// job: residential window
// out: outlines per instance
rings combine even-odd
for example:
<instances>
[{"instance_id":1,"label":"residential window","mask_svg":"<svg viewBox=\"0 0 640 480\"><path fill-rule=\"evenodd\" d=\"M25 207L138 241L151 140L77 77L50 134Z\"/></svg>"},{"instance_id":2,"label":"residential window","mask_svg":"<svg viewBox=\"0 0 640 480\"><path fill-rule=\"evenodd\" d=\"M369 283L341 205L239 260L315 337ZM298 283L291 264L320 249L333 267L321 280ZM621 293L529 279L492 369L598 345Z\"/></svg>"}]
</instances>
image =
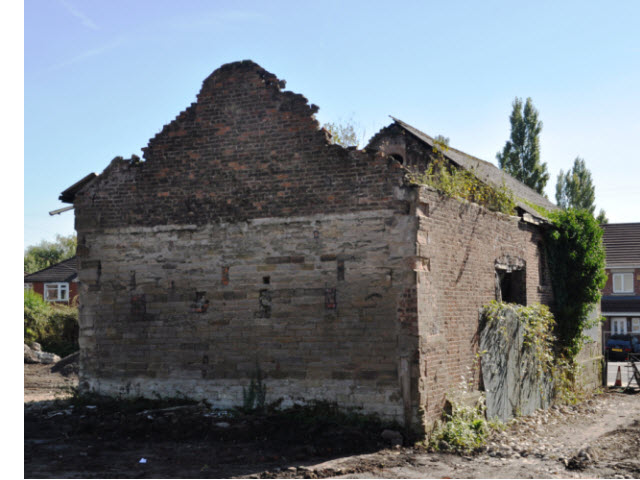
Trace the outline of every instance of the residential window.
<instances>
[{"instance_id":1,"label":"residential window","mask_svg":"<svg viewBox=\"0 0 640 480\"><path fill-rule=\"evenodd\" d=\"M640 318L632 318L632 327L631 329L632 333L640 333Z\"/></svg>"},{"instance_id":2,"label":"residential window","mask_svg":"<svg viewBox=\"0 0 640 480\"><path fill-rule=\"evenodd\" d=\"M31 283L24 283L24 290L33 290L33 284Z\"/></svg>"},{"instance_id":3,"label":"residential window","mask_svg":"<svg viewBox=\"0 0 640 480\"><path fill-rule=\"evenodd\" d=\"M68 301L69 297L69 283L45 283L44 288L44 299L47 301Z\"/></svg>"},{"instance_id":4,"label":"residential window","mask_svg":"<svg viewBox=\"0 0 640 480\"><path fill-rule=\"evenodd\" d=\"M613 273L613 293L633 293L633 273L630 272L626 273Z\"/></svg>"},{"instance_id":5,"label":"residential window","mask_svg":"<svg viewBox=\"0 0 640 480\"><path fill-rule=\"evenodd\" d=\"M611 333L614 335L627 334L627 321L626 317L613 317L611 325Z\"/></svg>"}]
</instances>

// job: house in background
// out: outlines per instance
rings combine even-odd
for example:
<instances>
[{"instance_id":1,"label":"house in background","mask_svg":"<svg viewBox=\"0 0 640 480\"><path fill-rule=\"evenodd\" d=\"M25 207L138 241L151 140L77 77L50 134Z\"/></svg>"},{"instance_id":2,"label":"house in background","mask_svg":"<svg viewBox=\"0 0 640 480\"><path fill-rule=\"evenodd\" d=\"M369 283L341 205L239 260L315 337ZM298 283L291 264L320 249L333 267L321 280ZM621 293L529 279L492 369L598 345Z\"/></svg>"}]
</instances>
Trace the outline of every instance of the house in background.
<instances>
[{"instance_id":1,"label":"house in background","mask_svg":"<svg viewBox=\"0 0 640 480\"><path fill-rule=\"evenodd\" d=\"M58 303L71 304L75 301L78 295L77 266L77 257L73 257L34 273L24 276L24 286L25 290L29 289L41 295L46 301Z\"/></svg>"},{"instance_id":2,"label":"house in background","mask_svg":"<svg viewBox=\"0 0 640 480\"><path fill-rule=\"evenodd\" d=\"M608 277L602 298L602 315L607 318L603 328L604 339L603 346L609 336L622 334L633 335L640 341L640 223L603 224L604 234L603 240L606 251L606 269Z\"/></svg>"}]
</instances>

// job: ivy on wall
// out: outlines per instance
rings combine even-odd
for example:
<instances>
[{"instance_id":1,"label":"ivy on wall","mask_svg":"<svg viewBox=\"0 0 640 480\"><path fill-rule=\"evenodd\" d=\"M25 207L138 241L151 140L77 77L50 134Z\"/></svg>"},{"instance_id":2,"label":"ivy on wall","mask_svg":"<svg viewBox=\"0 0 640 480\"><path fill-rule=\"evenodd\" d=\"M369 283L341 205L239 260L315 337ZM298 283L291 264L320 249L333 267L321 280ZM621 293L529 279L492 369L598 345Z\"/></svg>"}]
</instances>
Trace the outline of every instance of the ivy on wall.
<instances>
[{"instance_id":1,"label":"ivy on wall","mask_svg":"<svg viewBox=\"0 0 640 480\"><path fill-rule=\"evenodd\" d=\"M589 321L589 317L594 307L600 300L601 291L606 282L605 263L605 252L602 240L603 233L598 223L589 212L571 209L550 212L551 227L546 231L546 246L555 300L555 333L560 354L572 359L579 353L584 341L583 331L593 326L600 320Z\"/></svg>"}]
</instances>

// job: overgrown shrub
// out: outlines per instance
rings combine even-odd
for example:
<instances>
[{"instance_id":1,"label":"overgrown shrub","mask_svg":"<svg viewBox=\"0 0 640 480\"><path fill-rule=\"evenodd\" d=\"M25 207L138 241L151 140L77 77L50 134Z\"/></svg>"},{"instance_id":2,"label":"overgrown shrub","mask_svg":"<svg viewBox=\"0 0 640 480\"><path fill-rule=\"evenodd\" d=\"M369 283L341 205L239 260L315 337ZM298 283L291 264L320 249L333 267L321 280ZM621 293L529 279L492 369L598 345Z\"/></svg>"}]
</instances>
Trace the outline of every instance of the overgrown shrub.
<instances>
[{"instance_id":1,"label":"overgrown shrub","mask_svg":"<svg viewBox=\"0 0 640 480\"><path fill-rule=\"evenodd\" d=\"M62 357L79 350L78 339L79 328L77 307L72 306L50 304L43 300L41 296L33 291L27 290L24 294L24 343L39 342L45 351L54 353Z\"/></svg>"},{"instance_id":2,"label":"overgrown shrub","mask_svg":"<svg viewBox=\"0 0 640 480\"><path fill-rule=\"evenodd\" d=\"M600 300L601 291L606 282L605 263L605 254L602 238L603 233L598 223L589 212L568 209L550 213L552 225L546 234L546 246L555 300L556 335L560 354L571 360L578 354L584 342L583 331L596 325L599 319L590 321L589 317L594 307Z\"/></svg>"}]
</instances>

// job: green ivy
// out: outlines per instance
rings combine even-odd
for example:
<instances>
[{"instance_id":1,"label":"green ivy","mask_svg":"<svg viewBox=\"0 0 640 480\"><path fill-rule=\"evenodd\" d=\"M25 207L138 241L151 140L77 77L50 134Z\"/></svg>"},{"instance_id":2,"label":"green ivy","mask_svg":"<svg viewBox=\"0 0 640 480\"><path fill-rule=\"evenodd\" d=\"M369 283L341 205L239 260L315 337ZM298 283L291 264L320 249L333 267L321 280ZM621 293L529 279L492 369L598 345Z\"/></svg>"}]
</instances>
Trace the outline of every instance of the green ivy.
<instances>
[{"instance_id":1,"label":"green ivy","mask_svg":"<svg viewBox=\"0 0 640 480\"><path fill-rule=\"evenodd\" d=\"M535 362L535 367L538 378L551 375L554 368L554 350L555 338L553 334L555 322L554 317L547 306L538 303L528 306L523 306L518 304L498 302L494 300L483 307L482 314L483 321L487 327L505 328L500 323L501 319L505 318L507 312L512 311L518 321L523 327L523 349L530 351ZM503 336L507 332L503 330Z\"/></svg>"},{"instance_id":2,"label":"green ivy","mask_svg":"<svg viewBox=\"0 0 640 480\"><path fill-rule=\"evenodd\" d=\"M570 209L553 212L549 214L552 224L546 233L546 247L552 281L555 303L556 335L560 353L572 361L579 352L585 339L583 331L596 325L599 319L590 322L589 317L594 307L600 300L601 291L606 282L605 263L605 252L602 240L603 233L597 222L589 212Z\"/></svg>"}]
</instances>

